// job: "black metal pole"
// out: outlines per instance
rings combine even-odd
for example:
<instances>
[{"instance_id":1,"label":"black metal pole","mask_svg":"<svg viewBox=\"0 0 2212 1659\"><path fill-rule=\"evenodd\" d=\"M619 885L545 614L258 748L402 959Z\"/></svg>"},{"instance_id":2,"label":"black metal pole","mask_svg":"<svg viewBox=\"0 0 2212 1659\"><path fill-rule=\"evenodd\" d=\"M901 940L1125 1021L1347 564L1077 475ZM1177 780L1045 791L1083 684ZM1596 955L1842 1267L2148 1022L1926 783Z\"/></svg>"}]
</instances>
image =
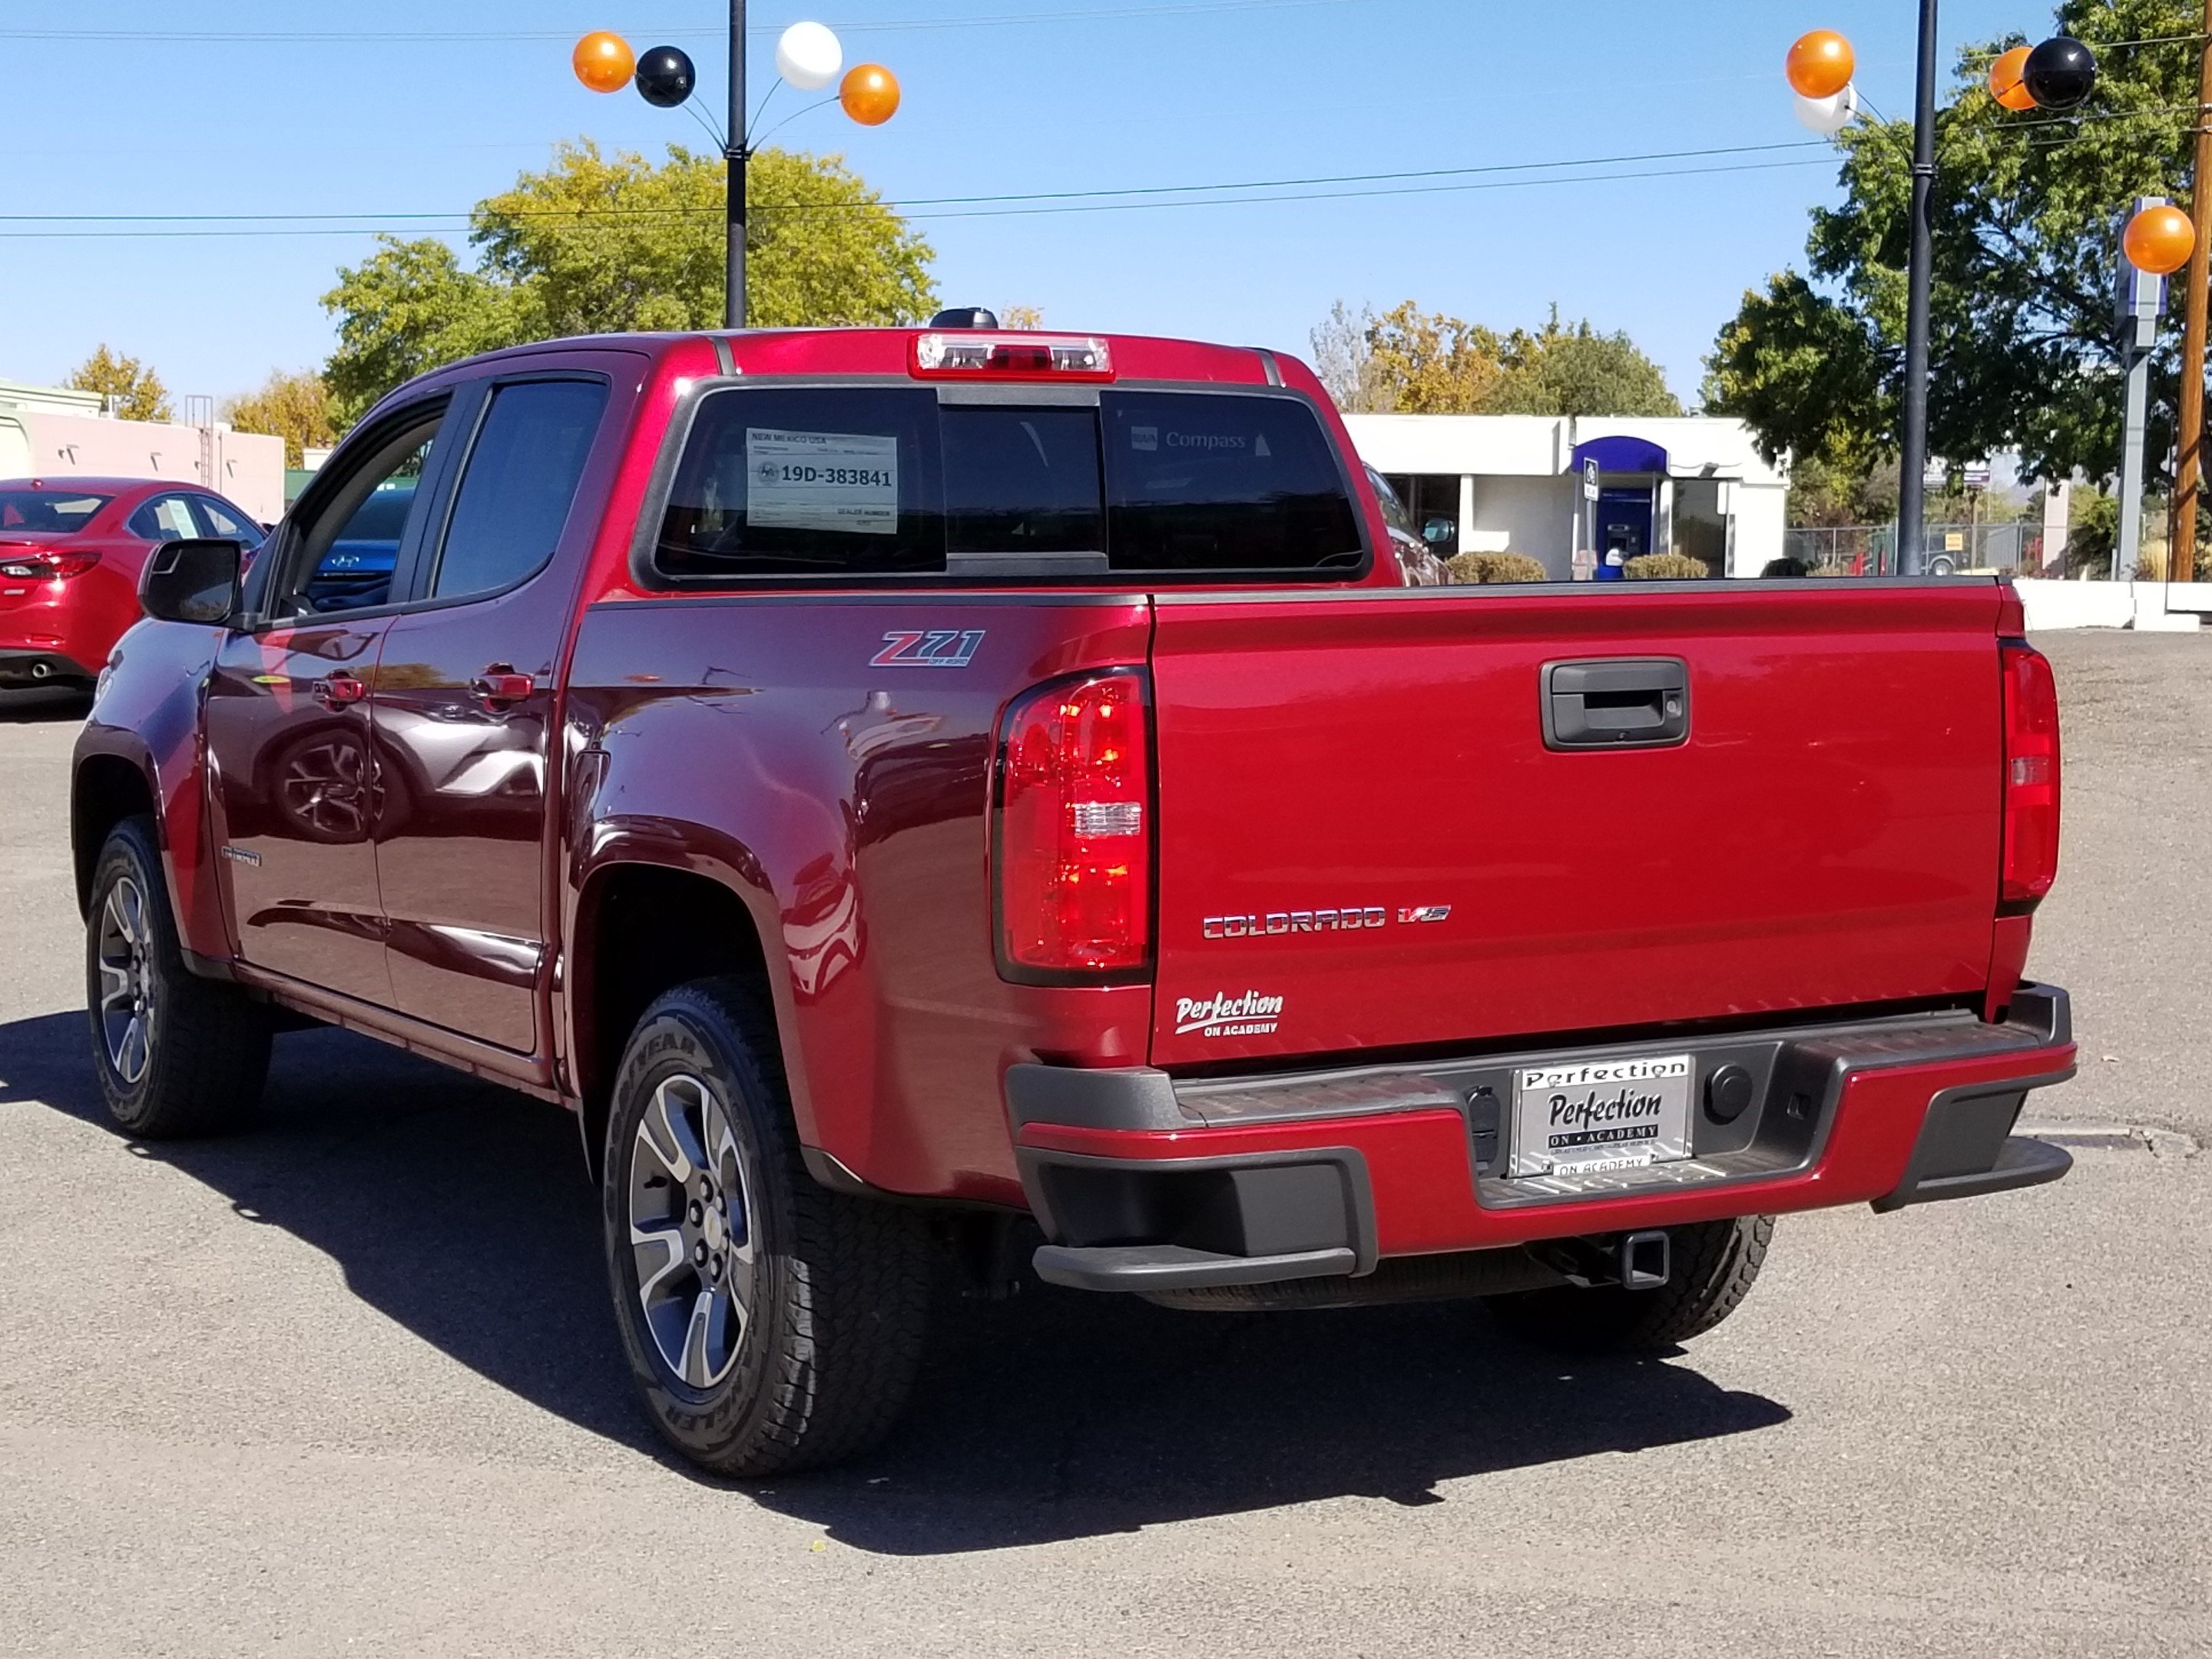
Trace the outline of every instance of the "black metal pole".
<instances>
[{"instance_id":1,"label":"black metal pole","mask_svg":"<svg viewBox=\"0 0 2212 1659\"><path fill-rule=\"evenodd\" d=\"M733 329L744 327L746 314L746 202L747 138L745 132L745 0L730 0L728 58L728 104L726 114L726 230L725 326Z\"/></svg>"},{"instance_id":2,"label":"black metal pole","mask_svg":"<svg viewBox=\"0 0 2212 1659\"><path fill-rule=\"evenodd\" d=\"M1914 151L1912 169L1906 356L1903 396L1899 529L1899 574L1911 576L1923 574L1923 496L1926 471L1933 250L1929 214L1936 167L1937 40L1937 0L1921 0Z\"/></svg>"}]
</instances>

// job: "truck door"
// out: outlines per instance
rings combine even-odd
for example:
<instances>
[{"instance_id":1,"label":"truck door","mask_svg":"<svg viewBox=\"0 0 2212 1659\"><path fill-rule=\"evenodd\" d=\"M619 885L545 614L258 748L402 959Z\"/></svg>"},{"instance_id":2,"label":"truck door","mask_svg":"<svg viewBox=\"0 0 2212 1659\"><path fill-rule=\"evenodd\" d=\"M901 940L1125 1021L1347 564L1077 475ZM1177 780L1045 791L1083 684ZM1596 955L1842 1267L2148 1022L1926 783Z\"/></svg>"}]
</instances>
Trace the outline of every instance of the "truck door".
<instances>
[{"instance_id":1,"label":"truck door","mask_svg":"<svg viewBox=\"0 0 2212 1659\"><path fill-rule=\"evenodd\" d=\"M222 878L238 951L250 963L380 1006L390 1003L374 842L388 788L384 769L372 745L367 702L393 610L395 574L419 544L447 401L440 397L400 412L347 445L319 477L253 574L251 627L224 641L210 684L205 718Z\"/></svg>"},{"instance_id":2,"label":"truck door","mask_svg":"<svg viewBox=\"0 0 2212 1659\"><path fill-rule=\"evenodd\" d=\"M456 422L459 477L441 520L426 537L408 611L392 625L370 705L379 751L391 765L377 854L392 1006L415 1017L524 1054L533 1050L548 938L546 888L550 753L562 649L598 515L575 505L600 500L617 459L621 422L604 420L613 392L608 373L563 368L481 381L463 392ZM635 360L599 353L577 361L635 366Z\"/></svg>"}]
</instances>

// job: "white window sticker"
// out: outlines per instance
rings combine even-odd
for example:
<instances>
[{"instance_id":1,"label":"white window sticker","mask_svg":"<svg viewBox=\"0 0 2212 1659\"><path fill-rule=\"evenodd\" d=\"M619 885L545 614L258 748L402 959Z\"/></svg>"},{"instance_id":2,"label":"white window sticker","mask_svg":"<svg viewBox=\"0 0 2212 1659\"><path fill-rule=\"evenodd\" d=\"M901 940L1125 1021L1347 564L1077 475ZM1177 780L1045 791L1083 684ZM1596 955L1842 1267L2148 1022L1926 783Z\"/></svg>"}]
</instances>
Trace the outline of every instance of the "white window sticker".
<instances>
[{"instance_id":1,"label":"white window sticker","mask_svg":"<svg viewBox=\"0 0 2212 1659\"><path fill-rule=\"evenodd\" d=\"M891 435L805 432L748 428L746 434L747 500L744 521L755 527L807 529L872 534L896 534L898 519L897 439Z\"/></svg>"}]
</instances>

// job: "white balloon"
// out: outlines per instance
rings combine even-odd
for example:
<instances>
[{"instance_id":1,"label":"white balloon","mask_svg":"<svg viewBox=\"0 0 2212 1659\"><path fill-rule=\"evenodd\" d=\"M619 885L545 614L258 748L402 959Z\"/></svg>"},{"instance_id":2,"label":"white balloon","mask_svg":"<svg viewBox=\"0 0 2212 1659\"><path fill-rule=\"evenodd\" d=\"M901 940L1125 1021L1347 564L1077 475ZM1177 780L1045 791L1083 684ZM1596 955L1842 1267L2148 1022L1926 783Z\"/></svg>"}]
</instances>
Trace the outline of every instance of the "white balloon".
<instances>
[{"instance_id":1,"label":"white balloon","mask_svg":"<svg viewBox=\"0 0 2212 1659\"><path fill-rule=\"evenodd\" d=\"M1809 130L1825 136L1835 136L1856 118L1860 112L1857 93L1854 84L1847 84L1842 91L1826 98L1814 99L1797 94L1795 98L1796 112L1798 121Z\"/></svg>"},{"instance_id":2,"label":"white balloon","mask_svg":"<svg viewBox=\"0 0 2212 1659\"><path fill-rule=\"evenodd\" d=\"M818 22L804 21L789 26L780 37L775 52L775 65L782 79L795 88L806 91L817 90L829 85L837 76L842 65L842 46L833 31Z\"/></svg>"}]
</instances>

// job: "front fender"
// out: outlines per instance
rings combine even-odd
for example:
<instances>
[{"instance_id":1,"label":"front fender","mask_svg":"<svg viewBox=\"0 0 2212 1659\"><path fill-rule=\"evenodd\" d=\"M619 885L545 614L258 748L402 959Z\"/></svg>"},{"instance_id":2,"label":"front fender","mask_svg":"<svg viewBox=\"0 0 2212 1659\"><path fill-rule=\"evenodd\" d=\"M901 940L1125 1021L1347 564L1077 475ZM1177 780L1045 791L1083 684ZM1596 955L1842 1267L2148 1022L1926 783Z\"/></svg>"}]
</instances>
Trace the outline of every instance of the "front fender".
<instances>
[{"instance_id":1,"label":"front fender","mask_svg":"<svg viewBox=\"0 0 2212 1659\"><path fill-rule=\"evenodd\" d=\"M223 630L180 623L141 621L115 646L72 757L71 829L80 909L88 908L93 868L108 833L121 817L151 806L172 906L183 948L197 956L222 960L235 954L221 900L210 829L203 714L206 687ZM125 766L137 779L137 797L119 787Z\"/></svg>"}]
</instances>

